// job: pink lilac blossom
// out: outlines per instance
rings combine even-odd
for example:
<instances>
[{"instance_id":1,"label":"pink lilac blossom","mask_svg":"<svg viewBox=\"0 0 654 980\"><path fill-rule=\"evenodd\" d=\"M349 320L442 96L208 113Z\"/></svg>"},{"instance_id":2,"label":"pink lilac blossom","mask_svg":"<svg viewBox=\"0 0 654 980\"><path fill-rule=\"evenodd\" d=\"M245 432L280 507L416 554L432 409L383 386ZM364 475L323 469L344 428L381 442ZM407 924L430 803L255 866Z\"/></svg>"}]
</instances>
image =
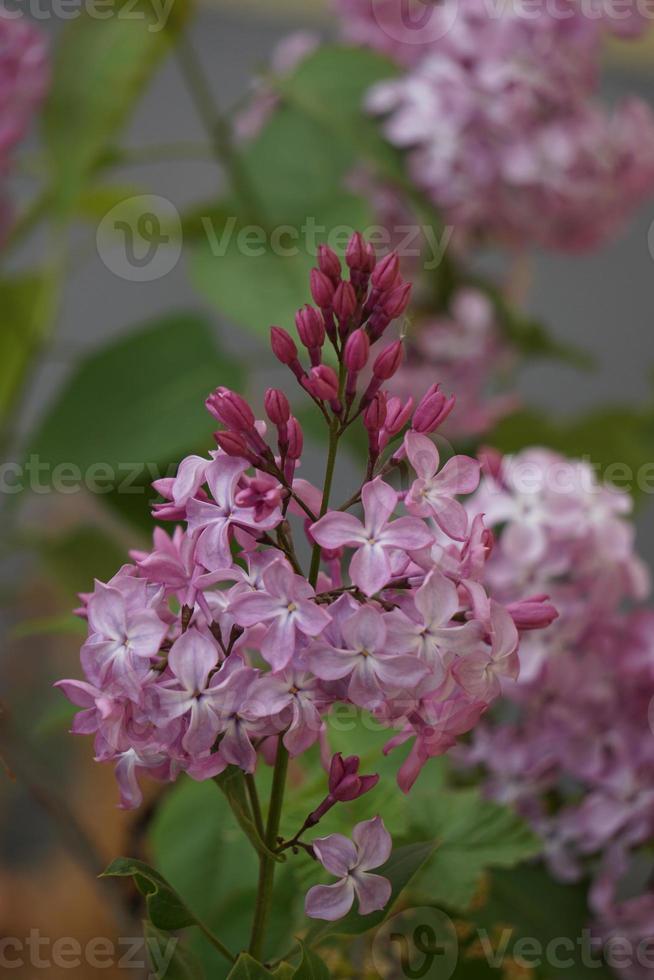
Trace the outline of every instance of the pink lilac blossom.
<instances>
[{"instance_id":1,"label":"pink lilac blossom","mask_svg":"<svg viewBox=\"0 0 654 980\"><path fill-rule=\"evenodd\" d=\"M635 943L652 937L653 891L623 895L630 867L654 834L654 612L639 605L649 594L648 572L634 550L634 529L629 520L631 501L627 494L599 481L589 463L565 459L547 450L531 450L503 459L491 454L478 494L470 504L470 512L482 511L488 524L497 531L497 541L482 578L487 589L525 629L532 620L542 625L543 596L550 595L560 613L558 620L541 632L525 633L520 641L520 680L503 686L505 708L475 731L472 746L463 753L467 763L484 767L487 791L494 799L515 805L543 839L545 857L553 873L564 881L597 875L590 896L599 934L605 938L622 936ZM650 975L635 966L623 974L631 980ZM457 671L474 672L475 657L463 661ZM530 593L533 598L515 604L516 596Z\"/></svg>"},{"instance_id":2,"label":"pink lilac blossom","mask_svg":"<svg viewBox=\"0 0 654 980\"><path fill-rule=\"evenodd\" d=\"M40 105L46 93L49 79L46 37L39 31L22 15L10 14L0 7L0 179L5 180L10 171L12 152L24 138L33 115ZM14 212L4 187L0 193L0 241L9 229Z\"/></svg>"},{"instance_id":3,"label":"pink lilac blossom","mask_svg":"<svg viewBox=\"0 0 654 980\"><path fill-rule=\"evenodd\" d=\"M593 16L571 1L564 17L547 9L524 11L517 4L490 11L484 0L447 0L430 8L425 28L396 28L386 22L394 6L401 25L400 4L345 0L341 4L346 34L354 40L391 54L408 68L403 75L374 86L366 100L370 111L385 117L385 131L390 141L408 153L408 167L417 186L424 190L463 237L493 237L515 246L527 243L567 250L594 248L619 231L629 213L654 193L654 116L645 102L631 97L609 110L594 102L598 81L602 37L607 29L631 33L624 20ZM628 23L633 28L639 24L635 13ZM645 16L639 22L643 30L649 25Z\"/></svg>"},{"instance_id":4,"label":"pink lilac blossom","mask_svg":"<svg viewBox=\"0 0 654 980\"><path fill-rule=\"evenodd\" d=\"M155 505L156 517L176 523L171 536L157 527L151 553L136 552L111 581L82 598L90 635L81 650L85 681L60 681L64 693L81 709L72 731L95 735L96 759L115 763L124 808L140 805L140 776L171 780L183 771L196 779L213 778L232 765L249 774L281 749L297 758L319 740L324 750L329 712L339 702L370 712L392 737L385 751L407 741L415 744L398 774L399 787L407 792L429 759L447 750L476 723L500 690L500 678L515 678L518 634L510 612L488 597L480 580L492 545L480 515L469 515L459 499L478 488L479 463L459 455L442 464L430 436L451 415L455 401L432 385L416 407L395 405L384 387L402 363L402 342L381 339L408 302L409 286L400 277L397 255L380 259L358 234L346 249L347 279L335 254L323 247L311 287L320 308L306 307L298 314L298 333L310 365L285 329L272 327L272 349L293 374L304 398L310 398L328 426L332 451L351 423L363 424L370 438L367 465L359 488L342 507L329 506L329 474L322 490L296 475L302 456L302 431L283 392L272 388L265 395L268 422L258 421L243 397L221 386L207 400L207 409L223 426L215 435L219 449L183 460L175 477L156 482L164 503ZM356 893L364 915L382 906L389 896L386 882L368 874L389 855L390 839L379 820L355 828L354 843L328 838L313 844L313 854L342 879L338 886L309 893L309 912L327 918L343 914ZM332 759L326 798L304 823L304 832L337 802L356 798L374 788L377 776L358 776L358 758ZM301 534L313 553L309 572L303 567L294 539ZM339 373L321 362L326 341L333 347ZM391 482L401 471L409 478L405 489L396 489ZM324 367L321 385L308 383L312 373ZM287 846L312 850L296 836ZM532 627L534 599L524 599Z\"/></svg>"}]
</instances>

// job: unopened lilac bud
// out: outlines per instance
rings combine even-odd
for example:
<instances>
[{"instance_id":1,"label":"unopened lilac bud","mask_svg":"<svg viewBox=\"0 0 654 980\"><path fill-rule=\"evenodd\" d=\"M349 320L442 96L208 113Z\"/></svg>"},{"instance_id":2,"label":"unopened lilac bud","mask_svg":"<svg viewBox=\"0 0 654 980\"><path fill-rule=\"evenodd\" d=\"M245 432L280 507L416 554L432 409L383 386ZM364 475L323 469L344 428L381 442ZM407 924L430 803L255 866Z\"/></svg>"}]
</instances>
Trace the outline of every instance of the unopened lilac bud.
<instances>
[{"instance_id":1,"label":"unopened lilac bud","mask_svg":"<svg viewBox=\"0 0 654 980\"><path fill-rule=\"evenodd\" d=\"M407 282L394 288L388 295L383 298L383 308L387 317L392 320L400 316L406 309L409 304L412 287L411 283Z\"/></svg>"},{"instance_id":2,"label":"unopened lilac bud","mask_svg":"<svg viewBox=\"0 0 654 980\"><path fill-rule=\"evenodd\" d=\"M253 454L246 444L245 440L241 434L233 431L221 431L214 434L217 443L222 450L229 456L246 459L252 461Z\"/></svg>"},{"instance_id":3,"label":"unopened lilac bud","mask_svg":"<svg viewBox=\"0 0 654 980\"><path fill-rule=\"evenodd\" d=\"M399 397L395 396L388 400L387 407L387 414L384 428L390 435L394 435L401 431L410 419L414 403L413 398L409 397L404 405Z\"/></svg>"},{"instance_id":4,"label":"unopened lilac bud","mask_svg":"<svg viewBox=\"0 0 654 980\"><path fill-rule=\"evenodd\" d=\"M366 428L369 433L378 433L384 428L387 417L387 400L384 392L377 392L364 412L363 420Z\"/></svg>"},{"instance_id":5,"label":"unopened lilac bud","mask_svg":"<svg viewBox=\"0 0 654 980\"><path fill-rule=\"evenodd\" d=\"M335 284L341 279L341 264L337 254L328 246L323 244L318 247L318 263L320 271L330 278Z\"/></svg>"},{"instance_id":6,"label":"unopened lilac bud","mask_svg":"<svg viewBox=\"0 0 654 980\"><path fill-rule=\"evenodd\" d=\"M325 330L323 318L317 310L309 305L305 305L302 309L297 312L295 319L298 334L303 345L309 349L319 348L323 346L325 338Z\"/></svg>"},{"instance_id":7,"label":"unopened lilac bud","mask_svg":"<svg viewBox=\"0 0 654 980\"><path fill-rule=\"evenodd\" d=\"M339 381L336 372L330 367L326 365L314 366L304 380L305 387L317 398L323 400L332 401L338 398L339 386Z\"/></svg>"},{"instance_id":8,"label":"unopened lilac bud","mask_svg":"<svg viewBox=\"0 0 654 980\"><path fill-rule=\"evenodd\" d=\"M334 284L330 278L319 269L314 268L311 272L310 277L310 286L311 294L316 304L322 309L328 309L331 307L335 289Z\"/></svg>"},{"instance_id":9,"label":"unopened lilac bud","mask_svg":"<svg viewBox=\"0 0 654 980\"><path fill-rule=\"evenodd\" d=\"M378 262L371 276L371 282L373 287L381 292L387 292L391 290L396 286L399 276L399 259L397 253L391 252Z\"/></svg>"},{"instance_id":10,"label":"unopened lilac bud","mask_svg":"<svg viewBox=\"0 0 654 980\"><path fill-rule=\"evenodd\" d=\"M303 450L303 433L299 421L292 415L288 422L288 446L287 455L290 460L297 460L301 458Z\"/></svg>"},{"instance_id":11,"label":"unopened lilac bud","mask_svg":"<svg viewBox=\"0 0 654 980\"><path fill-rule=\"evenodd\" d=\"M343 759L342 754L338 753L331 760L328 786L330 796L340 802L351 801L366 793L376 785L379 779L379 775L362 776L358 775L360 760L358 756L353 756Z\"/></svg>"},{"instance_id":12,"label":"unopened lilac bud","mask_svg":"<svg viewBox=\"0 0 654 980\"><path fill-rule=\"evenodd\" d=\"M351 283L347 282L341 282L336 289L333 298L332 304L334 312L342 324L346 324L354 314L357 306L357 299L355 291Z\"/></svg>"},{"instance_id":13,"label":"unopened lilac bud","mask_svg":"<svg viewBox=\"0 0 654 980\"><path fill-rule=\"evenodd\" d=\"M255 422L255 417L248 403L237 393L221 386L214 391L207 399L205 404L210 413L219 421L228 428L238 432L251 430Z\"/></svg>"},{"instance_id":14,"label":"unopened lilac bud","mask_svg":"<svg viewBox=\"0 0 654 980\"><path fill-rule=\"evenodd\" d=\"M287 331L280 327L276 326L272 326L270 330L270 337L272 350L276 358L283 364L289 366L298 360L298 352L295 343Z\"/></svg>"},{"instance_id":15,"label":"unopened lilac bud","mask_svg":"<svg viewBox=\"0 0 654 980\"><path fill-rule=\"evenodd\" d=\"M344 354L344 364L350 374L358 374L365 366L368 360L370 348L370 343L367 335L364 330L359 328L350 335L345 345Z\"/></svg>"},{"instance_id":16,"label":"unopened lilac bud","mask_svg":"<svg viewBox=\"0 0 654 980\"><path fill-rule=\"evenodd\" d=\"M373 365L373 374L376 379L382 381L390 379L397 371L401 365L403 357L403 344L401 340L398 340L386 347L377 357Z\"/></svg>"},{"instance_id":17,"label":"unopened lilac bud","mask_svg":"<svg viewBox=\"0 0 654 980\"><path fill-rule=\"evenodd\" d=\"M350 270L363 271L366 265L368 260L367 256L366 243L361 233L357 231L353 234L348 243L345 256L346 262Z\"/></svg>"},{"instance_id":18,"label":"unopened lilac bud","mask_svg":"<svg viewBox=\"0 0 654 980\"><path fill-rule=\"evenodd\" d=\"M280 389L271 388L266 391L264 399L264 406L269 419L274 425L278 426L286 424L290 417L290 406L286 396Z\"/></svg>"},{"instance_id":19,"label":"unopened lilac bud","mask_svg":"<svg viewBox=\"0 0 654 980\"><path fill-rule=\"evenodd\" d=\"M454 407L455 401L455 396L447 397L440 391L439 385L432 385L419 404L413 416L412 427L416 432L427 434L435 431L447 418Z\"/></svg>"},{"instance_id":20,"label":"unopened lilac bud","mask_svg":"<svg viewBox=\"0 0 654 980\"><path fill-rule=\"evenodd\" d=\"M548 594L539 594L507 605L507 610L513 619L516 626L519 630L526 631L546 628L559 617L557 609L550 603Z\"/></svg>"}]
</instances>

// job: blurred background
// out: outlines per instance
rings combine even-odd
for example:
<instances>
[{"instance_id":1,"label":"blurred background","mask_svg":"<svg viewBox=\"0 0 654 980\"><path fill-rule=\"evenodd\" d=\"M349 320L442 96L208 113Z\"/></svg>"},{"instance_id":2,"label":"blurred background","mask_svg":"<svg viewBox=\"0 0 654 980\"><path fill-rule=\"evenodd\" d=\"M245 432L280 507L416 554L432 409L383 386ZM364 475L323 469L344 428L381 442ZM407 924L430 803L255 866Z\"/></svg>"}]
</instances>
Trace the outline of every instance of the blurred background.
<instances>
[{"instance_id":1,"label":"blurred background","mask_svg":"<svg viewBox=\"0 0 654 980\"><path fill-rule=\"evenodd\" d=\"M68 616L77 592L90 589L93 575L109 578L131 546L142 544L137 526L115 518L88 493L36 493L22 510L19 533L28 546L39 529L48 531L36 547L3 557L1 585L11 604L1 614L4 640L0 650L1 701L7 707L0 746L6 771L0 779L0 935L28 937L32 928L52 937L114 937L130 926L129 891L97 884L93 873L118 853L138 852L141 815L115 810L116 794L112 770L92 763L88 740L72 740L65 734L70 714L50 684L60 676L77 676L79 640ZM528 260L526 307L549 325L554 336L593 352L597 370L583 373L558 363L531 364L520 374L520 387L525 400L561 418L614 401L636 405L651 401L654 354L654 202L640 212L618 241L586 257L542 253ZM227 368L235 355L257 363L248 385L256 398L271 367L257 340L222 319L193 287L184 258L166 275L151 282L132 282L114 274L101 258L88 229L75 240L55 333L40 357L21 408L18 435L26 435L43 425L44 411L85 357L143 322L194 309L219 339ZM142 148L155 144L202 142L204 130L172 58L164 58L127 125L122 145L134 151L133 160L114 171L115 181L138 192L162 195L181 213L217 194L219 177L212 159L150 160ZM275 44L292 30L306 28L328 37L335 29L321 2L214 2L202 5L190 31L220 106L229 111L247 96L253 75L266 67ZM604 89L609 101L633 91L654 105L654 41L626 45L616 43L609 49ZM640 553L654 564L654 505L645 503L638 512ZM31 267L46 242L37 238L16 253L11 264L17 269ZM16 174L11 186L19 205L29 198L33 181ZM51 977L90 976L89 965L74 968L49 965ZM39 25L55 38L64 25L51 16ZM144 424L140 412L157 409L146 404L133 414L132 426ZM125 371L125 397L140 379ZM39 152L38 138L33 134L25 146L27 154ZM195 428L210 443L211 419ZM105 977L132 975L129 970L99 970ZM33 977L33 966L13 971L15 977ZM221 360L207 367L207 387ZM85 420L75 420L83 433Z\"/></svg>"}]
</instances>

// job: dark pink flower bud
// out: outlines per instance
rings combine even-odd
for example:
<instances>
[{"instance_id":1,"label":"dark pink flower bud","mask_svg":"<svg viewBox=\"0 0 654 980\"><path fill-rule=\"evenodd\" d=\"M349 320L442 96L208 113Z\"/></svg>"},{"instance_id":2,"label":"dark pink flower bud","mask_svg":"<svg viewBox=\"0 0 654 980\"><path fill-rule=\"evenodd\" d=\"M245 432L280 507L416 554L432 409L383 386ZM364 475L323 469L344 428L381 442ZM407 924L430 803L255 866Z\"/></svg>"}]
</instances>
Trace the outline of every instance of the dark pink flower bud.
<instances>
[{"instance_id":1,"label":"dark pink flower bud","mask_svg":"<svg viewBox=\"0 0 654 980\"><path fill-rule=\"evenodd\" d=\"M341 264L337 254L328 246L323 244L318 247L318 264L321 272L330 278L335 284L341 279Z\"/></svg>"},{"instance_id":2,"label":"dark pink flower bud","mask_svg":"<svg viewBox=\"0 0 654 980\"><path fill-rule=\"evenodd\" d=\"M310 277L310 286L311 294L316 304L322 309L330 309L335 289L334 284L330 278L319 269L314 268L311 272Z\"/></svg>"},{"instance_id":3,"label":"dark pink flower bud","mask_svg":"<svg viewBox=\"0 0 654 980\"><path fill-rule=\"evenodd\" d=\"M239 433L232 431L221 431L214 434L217 443L222 450L229 456L241 458L252 461L252 454L245 441L244 437Z\"/></svg>"},{"instance_id":4,"label":"dark pink flower bud","mask_svg":"<svg viewBox=\"0 0 654 980\"><path fill-rule=\"evenodd\" d=\"M280 327L276 326L271 326L270 333L271 346L275 356L281 363L289 366L298 360L298 352L294 341L287 331Z\"/></svg>"},{"instance_id":5,"label":"dark pink flower bud","mask_svg":"<svg viewBox=\"0 0 654 980\"><path fill-rule=\"evenodd\" d=\"M354 313L357 306L357 299L355 291L351 283L347 282L340 282L334 294L332 304L335 314L342 323L347 323Z\"/></svg>"},{"instance_id":6,"label":"dark pink flower bud","mask_svg":"<svg viewBox=\"0 0 654 980\"><path fill-rule=\"evenodd\" d=\"M416 409L413 417L412 426L415 431L425 434L433 432L445 421L455 406L455 396L447 398L440 390L439 385L432 385L428 390Z\"/></svg>"},{"instance_id":7,"label":"dark pink flower bud","mask_svg":"<svg viewBox=\"0 0 654 980\"><path fill-rule=\"evenodd\" d=\"M542 629L548 626L558 618L559 614L555 607L549 602L549 596L545 594L538 594L511 604L506 607L518 629L524 631Z\"/></svg>"},{"instance_id":8,"label":"dark pink flower bud","mask_svg":"<svg viewBox=\"0 0 654 980\"><path fill-rule=\"evenodd\" d=\"M348 266L351 270L364 271L369 260L365 241L361 233L357 231L353 234L348 243L345 256L346 262Z\"/></svg>"},{"instance_id":9,"label":"dark pink flower bud","mask_svg":"<svg viewBox=\"0 0 654 980\"><path fill-rule=\"evenodd\" d=\"M274 425L279 426L285 424L290 419L290 406L287 397L281 390L273 388L269 388L266 392L264 400L265 409L269 419Z\"/></svg>"},{"instance_id":10,"label":"dark pink flower bud","mask_svg":"<svg viewBox=\"0 0 654 980\"><path fill-rule=\"evenodd\" d=\"M397 253L391 252L378 262L371 276L371 282L373 287L381 292L387 292L396 286L399 276L399 259Z\"/></svg>"},{"instance_id":11,"label":"dark pink flower bud","mask_svg":"<svg viewBox=\"0 0 654 980\"><path fill-rule=\"evenodd\" d=\"M367 335L364 330L359 328L350 335L346 343L344 351L344 363L349 373L356 374L364 368L368 359L370 348L370 343Z\"/></svg>"},{"instance_id":12,"label":"dark pink flower bud","mask_svg":"<svg viewBox=\"0 0 654 980\"><path fill-rule=\"evenodd\" d=\"M205 403L208 410L216 419L228 428L238 432L251 430L255 422L255 417L248 403L237 393L221 386L216 389L207 399Z\"/></svg>"},{"instance_id":13,"label":"dark pink flower bud","mask_svg":"<svg viewBox=\"0 0 654 980\"><path fill-rule=\"evenodd\" d=\"M342 757L341 753L337 753L331 760L328 786L330 796L340 802L351 801L363 795L373 788L379 780L379 775L364 776L358 775L360 760L358 756Z\"/></svg>"},{"instance_id":14,"label":"dark pink flower bud","mask_svg":"<svg viewBox=\"0 0 654 980\"><path fill-rule=\"evenodd\" d=\"M379 433L384 427L387 416L387 400L384 392L378 392L374 397L366 409L363 418L364 424L369 433Z\"/></svg>"},{"instance_id":15,"label":"dark pink flower bud","mask_svg":"<svg viewBox=\"0 0 654 980\"><path fill-rule=\"evenodd\" d=\"M384 428L390 435L394 435L402 430L409 420L413 409L413 398L409 397L404 405L399 397L395 396L388 400L387 405L387 414Z\"/></svg>"},{"instance_id":16,"label":"dark pink flower bud","mask_svg":"<svg viewBox=\"0 0 654 980\"><path fill-rule=\"evenodd\" d=\"M373 374L376 379L382 381L390 379L397 371L401 365L403 357L403 344L401 340L398 340L386 347L377 357L373 365Z\"/></svg>"},{"instance_id":17,"label":"dark pink flower bud","mask_svg":"<svg viewBox=\"0 0 654 980\"><path fill-rule=\"evenodd\" d=\"M326 365L321 365L313 367L304 381L305 387L317 398L324 400L331 401L338 398L339 386L339 381L336 372L330 367Z\"/></svg>"},{"instance_id":18,"label":"dark pink flower bud","mask_svg":"<svg viewBox=\"0 0 654 980\"><path fill-rule=\"evenodd\" d=\"M409 304L412 287L411 283L408 282L394 288L388 295L383 298L383 309L387 317L392 320L400 316L406 309Z\"/></svg>"},{"instance_id":19,"label":"dark pink flower bud","mask_svg":"<svg viewBox=\"0 0 654 980\"><path fill-rule=\"evenodd\" d=\"M297 460L301 458L303 450L303 433L299 421L292 415L288 422L288 446L287 455L290 460Z\"/></svg>"},{"instance_id":20,"label":"dark pink flower bud","mask_svg":"<svg viewBox=\"0 0 654 980\"><path fill-rule=\"evenodd\" d=\"M309 349L322 347L325 340L325 332L324 321L320 313L314 308L306 304L302 309L297 312L295 319L298 334L303 345Z\"/></svg>"}]
</instances>

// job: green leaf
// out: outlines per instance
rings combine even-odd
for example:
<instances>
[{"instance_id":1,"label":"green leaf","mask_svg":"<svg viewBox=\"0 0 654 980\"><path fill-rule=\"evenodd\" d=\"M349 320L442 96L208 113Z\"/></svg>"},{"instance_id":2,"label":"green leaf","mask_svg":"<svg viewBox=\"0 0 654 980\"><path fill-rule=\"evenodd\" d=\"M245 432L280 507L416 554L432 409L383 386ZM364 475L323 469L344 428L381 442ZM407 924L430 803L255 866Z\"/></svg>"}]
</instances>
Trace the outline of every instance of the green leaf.
<instances>
[{"instance_id":1,"label":"green leaf","mask_svg":"<svg viewBox=\"0 0 654 980\"><path fill-rule=\"evenodd\" d=\"M228 976L228 980L263 980L272 976L272 974L246 953L242 953Z\"/></svg>"},{"instance_id":2,"label":"green leaf","mask_svg":"<svg viewBox=\"0 0 654 980\"><path fill-rule=\"evenodd\" d=\"M24 620L16 624L11 630L11 637L18 639L39 636L66 635L81 636L86 635L87 628L84 622L76 616L71 614L63 614L52 616Z\"/></svg>"},{"instance_id":3,"label":"green leaf","mask_svg":"<svg viewBox=\"0 0 654 980\"><path fill-rule=\"evenodd\" d=\"M229 379L234 388L242 384L241 368L218 350L207 319L189 313L169 316L129 333L82 361L58 397L48 409L40 427L31 440L31 452L50 467L47 475L52 482L57 478L56 464L72 465L80 471L83 484L103 496L111 488L128 497L143 496L142 480L147 483L170 472L168 468L191 450L209 445L212 426L203 401L220 380Z\"/></svg>"},{"instance_id":4,"label":"green leaf","mask_svg":"<svg viewBox=\"0 0 654 980\"><path fill-rule=\"evenodd\" d=\"M57 537L34 541L39 553L54 582L65 591L67 597L71 597L80 592L92 591L95 578L107 582L127 559L127 552L99 527L83 525Z\"/></svg>"},{"instance_id":5,"label":"green leaf","mask_svg":"<svg viewBox=\"0 0 654 980\"><path fill-rule=\"evenodd\" d=\"M556 967L545 954L541 956L542 964L535 972L543 980L565 976L574 976L575 980L608 980L613 975L598 959L596 951L593 955L594 965L589 965L580 941L587 932L590 917L584 884L567 885L558 883L541 867L524 867L510 871L497 871L492 874L489 898L485 905L470 916L478 930L477 939L484 939L490 953L516 959L517 943L521 938L537 940L545 950L550 942L564 937L569 940L568 949L564 954L559 946L557 955L565 961L569 956L574 962L566 967Z\"/></svg>"},{"instance_id":6,"label":"green leaf","mask_svg":"<svg viewBox=\"0 0 654 980\"><path fill-rule=\"evenodd\" d=\"M410 799L410 823L416 834L434 834L439 842L433 858L421 871L415 887L424 898L456 910L464 910L470 905L484 871L491 867L511 867L542 851L542 843L513 811L496 803L483 799L476 788L456 790L445 787L439 788L430 787L429 793L417 786Z\"/></svg>"},{"instance_id":7,"label":"green leaf","mask_svg":"<svg viewBox=\"0 0 654 980\"><path fill-rule=\"evenodd\" d=\"M436 841L411 844L395 848L387 864L374 872L389 879L392 886L391 898L385 909L365 916L361 915L353 909L347 916L337 922L317 923L310 929L305 938L305 942L313 947L330 936L357 935L365 933L379 925L389 913L400 894L434 852L436 847Z\"/></svg>"},{"instance_id":8,"label":"green leaf","mask_svg":"<svg viewBox=\"0 0 654 980\"><path fill-rule=\"evenodd\" d=\"M269 849L261 837L252 818L245 785L245 779L243 771L235 766L229 766L224 772L215 778L216 783L225 795L240 826L258 853L272 858L276 861L282 863L286 860L284 855L276 853Z\"/></svg>"},{"instance_id":9,"label":"green leaf","mask_svg":"<svg viewBox=\"0 0 654 980\"><path fill-rule=\"evenodd\" d=\"M272 975L280 980L291 980L296 975L294 967L284 961L278 965L272 972Z\"/></svg>"},{"instance_id":10,"label":"green leaf","mask_svg":"<svg viewBox=\"0 0 654 980\"><path fill-rule=\"evenodd\" d=\"M150 964L154 972L151 976L153 980L204 980L205 974L201 964L192 952L182 947L179 939L157 929L147 920L143 922L144 936Z\"/></svg>"},{"instance_id":11,"label":"green leaf","mask_svg":"<svg viewBox=\"0 0 654 980\"><path fill-rule=\"evenodd\" d=\"M132 877L137 888L145 898L149 919L156 928L168 931L176 930L197 924L197 920L187 907L184 902L168 883L163 876L143 862L132 858L117 858L99 877Z\"/></svg>"},{"instance_id":12,"label":"green leaf","mask_svg":"<svg viewBox=\"0 0 654 980\"><path fill-rule=\"evenodd\" d=\"M168 47L171 37L182 22L186 4L177 0L168 25L159 23L152 5L143 0L130 1L128 5L117 1L101 18L83 13L68 24L56 48L52 84L43 114L43 137L51 162L55 207L64 215L72 211L82 186L98 163L110 142L125 122L139 95Z\"/></svg>"},{"instance_id":13,"label":"green leaf","mask_svg":"<svg viewBox=\"0 0 654 980\"><path fill-rule=\"evenodd\" d=\"M31 359L38 348L48 322L48 313L52 295L48 280L36 273L0 280L0 420L12 405L30 365Z\"/></svg>"},{"instance_id":14,"label":"green leaf","mask_svg":"<svg viewBox=\"0 0 654 980\"><path fill-rule=\"evenodd\" d=\"M319 955L314 952L304 943L300 940L300 944L302 951L302 959L297 969L292 975L295 980L327 980L331 975L327 967Z\"/></svg>"},{"instance_id":15,"label":"green leaf","mask_svg":"<svg viewBox=\"0 0 654 980\"><path fill-rule=\"evenodd\" d=\"M235 886L254 890L259 863L231 814L227 801L212 781L198 782L182 777L160 804L150 829L148 838L153 860L166 878L185 898L192 910L212 927L219 928L226 941L238 949L233 937L223 930L222 921L225 906L233 902Z\"/></svg>"}]
</instances>

